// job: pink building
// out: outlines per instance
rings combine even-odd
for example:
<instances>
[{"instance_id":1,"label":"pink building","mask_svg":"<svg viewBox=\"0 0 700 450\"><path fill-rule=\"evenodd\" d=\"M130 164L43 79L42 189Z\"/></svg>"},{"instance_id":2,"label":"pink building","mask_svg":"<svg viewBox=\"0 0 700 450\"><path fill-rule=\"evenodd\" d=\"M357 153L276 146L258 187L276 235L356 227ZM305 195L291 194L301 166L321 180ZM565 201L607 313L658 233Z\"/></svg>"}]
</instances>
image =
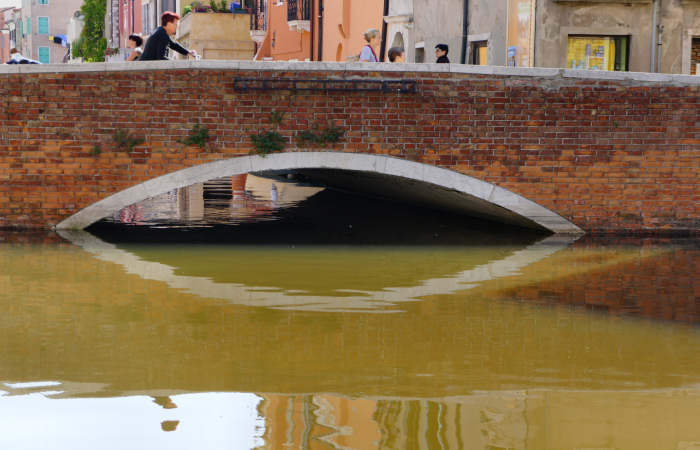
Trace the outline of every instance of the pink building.
<instances>
[{"instance_id":1,"label":"pink building","mask_svg":"<svg viewBox=\"0 0 700 450\"><path fill-rule=\"evenodd\" d=\"M120 30L119 35L119 48L125 48L128 36L132 34L143 34L142 23L142 5L141 0L119 0L119 26Z\"/></svg>"},{"instance_id":2,"label":"pink building","mask_svg":"<svg viewBox=\"0 0 700 450\"><path fill-rule=\"evenodd\" d=\"M0 11L0 65L8 61L10 56L10 49L12 45L10 37L10 30L7 21L12 20L11 18L13 14L13 8L2 8Z\"/></svg>"}]
</instances>

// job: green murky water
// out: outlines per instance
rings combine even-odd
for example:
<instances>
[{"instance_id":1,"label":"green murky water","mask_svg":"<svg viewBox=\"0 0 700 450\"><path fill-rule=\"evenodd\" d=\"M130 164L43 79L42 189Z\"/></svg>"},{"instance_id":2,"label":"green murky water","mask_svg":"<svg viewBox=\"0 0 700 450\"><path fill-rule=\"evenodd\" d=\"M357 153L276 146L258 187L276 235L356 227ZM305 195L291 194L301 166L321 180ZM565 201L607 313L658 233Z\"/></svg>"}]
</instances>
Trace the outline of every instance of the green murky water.
<instances>
[{"instance_id":1,"label":"green murky water","mask_svg":"<svg viewBox=\"0 0 700 450\"><path fill-rule=\"evenodd\" d=\"M186 244L109 243L86 233L40 236L6 232L0 240L0 449L232 448L481 449L689 449L700 448L700 354L699 244L698 240L605 242L589 238L534 237L519 243L402 246Z\"/></svg>"}]
</instances>

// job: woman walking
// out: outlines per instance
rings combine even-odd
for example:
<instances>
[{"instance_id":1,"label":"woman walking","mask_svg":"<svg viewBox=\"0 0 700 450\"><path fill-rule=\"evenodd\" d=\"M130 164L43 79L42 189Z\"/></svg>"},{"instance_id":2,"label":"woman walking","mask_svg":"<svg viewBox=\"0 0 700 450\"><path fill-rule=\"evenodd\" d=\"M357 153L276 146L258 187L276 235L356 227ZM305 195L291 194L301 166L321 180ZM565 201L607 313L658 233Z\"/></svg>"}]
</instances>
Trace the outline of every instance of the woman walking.
<instances>
[{"instance_id":1,"label":"woman walking","mask_svg":"<svg viewBox=\"0 0 700 450\"><path fill-rule=\"evenodd\" d=\"M364 37L367 43L362 49L359 59L360 62L378 62L379 60L377 57L377 50L379 43L379 30L372 28L364 32Z\"/></svg>"}]
</instances>

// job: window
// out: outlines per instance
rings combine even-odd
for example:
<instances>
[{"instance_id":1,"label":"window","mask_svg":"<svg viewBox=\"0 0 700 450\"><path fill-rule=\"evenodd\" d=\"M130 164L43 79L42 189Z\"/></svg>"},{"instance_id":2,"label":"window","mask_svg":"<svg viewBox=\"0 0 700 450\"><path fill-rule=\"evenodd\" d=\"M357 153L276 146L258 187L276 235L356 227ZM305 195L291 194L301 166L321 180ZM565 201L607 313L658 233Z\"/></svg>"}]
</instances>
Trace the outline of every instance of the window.
<instances>
[{"instance_id":1,"label":"window","mask_svg":"<svg viewBox=\"0 0 700 450\"><path fill-rule=\"evenodd\" d=\"M49 34L49 17L38 17L38 34Z\"/></svg>"},{"instance_id":2,"label":"window","mask_svg":"<svg viewBox=\"0 0 700 450\"><path fill-rule=\"evenodd\" d=\"M143 4L142 7L142 32L145 34L150 34L154 27L151 26L150 4Z\"/></svg>"},{"instance_id":3,"label":"window","mask_svg":"<svg viewBox=\"0 0 700 450\"><path fill-rule=\"evenodd\" d=\"M38 4L41 5L48 5L49 3L49 1L47 0L38 0Z\"/></svg>"},{"instance_id":4,"label":"window","mask_svg":"<svg viewBox=\"0 0 700 450\"><path fill-rule=\"evenodd\" d=\"M38 48L39 58L39 62L46 64L50 63L50 48L48 47L40 47Z\"/></svg>"},{"instance_id":5,"label":"window","mask_svg":"<svg viewBox=\"0 0 700 450\"><path fill-rule=\"evenodd\" d=\"M476 65L488 65L488 57L487 59L488 51L488 41L474 41L471 45L471 64Z\"/></svg>"},{"instance_id":6,"label":"window","mask_svg":"<svg viewBox=\"0 0 700 450\"><path fill-rule=\"evenodd\" d=\"M162 7L164 12L165 11L171 11L175 12L176 10L176 1L174 0L163 0Z\"/></svg>"},{"instance_id":7,"label":"window","mask_svg":"<svg viewBox=\"0 0 700 450\"><path fill-rule=\"evenodd\" d=\"M700 75L700 37L693 37L691 43L691 75Z\"/></svg>"},{"instance_id":8,"label":"window","mask_svg":"<svg viewBox=\"0 0 700 450\"><path fill-rule=\"evenodd\" d=\"M629 65L628 57L629 53L629 36L569 36L568 40L567 61L567 68L576 69L618 71L629 71Z\"/></svg>"}]
</instances>

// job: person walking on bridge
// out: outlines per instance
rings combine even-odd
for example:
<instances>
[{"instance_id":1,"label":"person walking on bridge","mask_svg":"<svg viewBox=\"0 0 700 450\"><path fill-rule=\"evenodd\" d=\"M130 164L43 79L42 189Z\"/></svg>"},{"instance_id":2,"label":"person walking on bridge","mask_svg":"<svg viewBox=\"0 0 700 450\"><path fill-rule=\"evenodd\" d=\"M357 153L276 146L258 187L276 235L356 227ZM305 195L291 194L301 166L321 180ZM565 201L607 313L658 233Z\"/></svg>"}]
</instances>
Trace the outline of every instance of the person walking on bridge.
<instances>
[{"instance_id":1,"label":"person walking on bridge","mask_svg":"<svg viewBox=\"0 0 700 450\"><path fill-rule=\"evenodd\" d=\"M379 30L372 28L363 33L365 39L367 43L362 49L359 58L359 62L379 62L376 51L378 47L379 43Z\"/></svg>"},{"instance_id":2,"label":"person walking on bridge","mask_svg":"<svg viewBox=\"0 0 700 450\"><path fill-rule=\"evenodd\" d=\"M138 61L161 60L167 60L168 47L183 55L189 55L196 57L198 53L186 49L176 42L171 39L176 33L180 18L179 14L169 11L165 11L161 16L161 25L147 40L142 54Z\"/></svg>"}]
</instances>

